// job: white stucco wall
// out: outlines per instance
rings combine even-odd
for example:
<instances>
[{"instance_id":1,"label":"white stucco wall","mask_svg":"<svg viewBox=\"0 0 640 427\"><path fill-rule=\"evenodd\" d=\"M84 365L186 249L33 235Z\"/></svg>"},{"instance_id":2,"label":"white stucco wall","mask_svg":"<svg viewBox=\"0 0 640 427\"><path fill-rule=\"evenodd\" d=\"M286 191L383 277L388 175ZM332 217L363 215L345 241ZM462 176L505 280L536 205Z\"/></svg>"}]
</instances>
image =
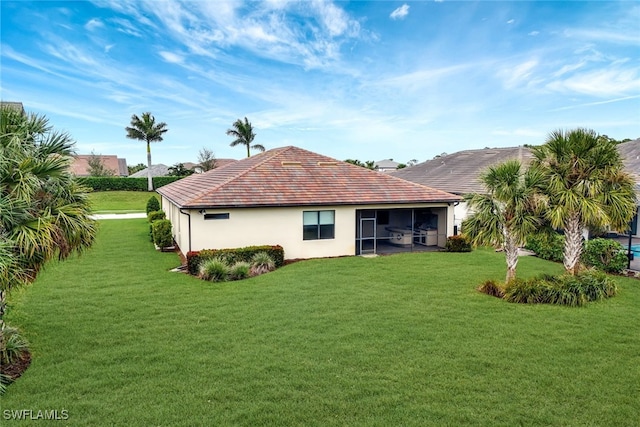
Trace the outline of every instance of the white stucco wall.
<instances>
[{"instance_id":1,"label":"white stucco wall","mask_svg":"<svg viewBox=\"0 0 640 427\"><path fill-rule=\"evenodd\" d=\"M284 248L286 259L356 255L356 210L367 209L412 208L424 208L426 205L408 205L332 206L214 209L206 209L206 214L229 213L229 219L204 219L204 214L196 210L182 210L190 214L191 222L191 241L189 246L189 231L188 216L181 213L177 207L163 197L162 203L168 219L172 220L174 237L183 253L192 250L234 248L256 245L280 245ZM335 210L335 239L303 240L303 211ZM444 246L446 236L453 235L453 205L439 221L443 226L446 215L446 227L442 227L438 241L439 245ZM431 207L447 207L446 203L427 205Z\"/></svg>"}]
</instances>

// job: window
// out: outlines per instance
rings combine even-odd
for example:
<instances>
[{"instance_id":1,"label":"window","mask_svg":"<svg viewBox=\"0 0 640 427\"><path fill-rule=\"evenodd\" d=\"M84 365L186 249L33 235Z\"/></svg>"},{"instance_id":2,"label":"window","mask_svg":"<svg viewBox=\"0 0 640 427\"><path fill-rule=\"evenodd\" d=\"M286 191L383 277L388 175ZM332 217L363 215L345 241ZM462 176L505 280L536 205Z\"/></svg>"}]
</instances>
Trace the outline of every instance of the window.
<instances>
[{"instance_id":1,"label":"window","mask_svg":"<svg viewBox=\"0 0 640 427\"><path fill-rule=\"evenodd\" d=\"M230 216L229 213L214 213L210 214L204 214L204 219L207 220L212 220L229 219Z\"/></svg>"},{"instance_id":2,"label":"window","mask_svg":"<svg viewBox=\"0 0 640 427\"><path fill-rule=\"evenodd\" d=\"M335 211L331 210L324 211L307 211L303 212L303 240L333 239L335 232Z\"/></svg>"}]
</instances>

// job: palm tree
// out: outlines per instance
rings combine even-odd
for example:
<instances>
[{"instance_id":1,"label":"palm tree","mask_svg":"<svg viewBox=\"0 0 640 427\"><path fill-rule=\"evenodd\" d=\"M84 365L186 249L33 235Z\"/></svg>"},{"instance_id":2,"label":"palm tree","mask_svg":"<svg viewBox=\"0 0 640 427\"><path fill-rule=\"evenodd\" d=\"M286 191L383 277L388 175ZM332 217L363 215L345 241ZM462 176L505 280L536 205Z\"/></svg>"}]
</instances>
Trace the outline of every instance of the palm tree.
<instances>
[{"instance_id":1,"label":"palm tree","mask_svg":"<svg viewBox=\"0 0 640 427\"><path fill-rule=\"evenodd\" d=\"M148 112L143 113L141 118L134 114L131 119L131 126L126 128L127 134L127 138L146 141L147 147L147 159L148 181L148 191L153 191L153 185L151 173L151 155L150 142L159 142L163 140L163 134L168 131L166 123L162 122L156 124L154 116Z\"/></svg>"},{"instance_id":2,"label":"palm tree","mask_svg":"<svg viewBox=\"0 0 640 427\"><path fill-rule=\"evenodd\" d=\"M518 248L525 244L527 236L534 232L541 224L540 210L544 205L544 199L539 190L543 188L543 176L537 168L530 168L524 171L520 162L516 160L510 160L498 165L491 167L479 177L487 189L487 194L469 194L464 197L472 213L463 223L463 232L474 245L484 245L501 246L505 254L507 267L506 282L509 282L515 278L518 259Z\"/></svg>"},{"instance_id":3,"label":"palm tree","mask_svg":"<svg viewBox=\"0 0 640 427\"><path fill-rule=\"evenodd\" d=\"M582 242L583 230L588 227L602 228L608 226L621 232L626 229L636 210L633 178L623 170L623 164L614 142L598 135L592 130L578 128L565 132L558 130L550 133L544 145L533 147L534 162L548 177L547 193L549 198L549 208L546 215L551 227L564 229L565 243L563 251L563 264L569 274L576 274L579 269L579 262L583 247Z\"/></svg>"},{"instance_id":4,"label":"palm tree","mask_svg":"<svg viewBox=\"0 0 640 427\"><path fill-rule=\"evenodd\" d=\"M263 152L265 151L265 147L260 144L255 144L251 145L256 135L254 132L251 124L245 116L244 121L240 119L236 120L233 124L233 128L227 130L226 134L235 138L235 140L231 142L230 146L234 147L237 145L245 145L247 149L247 157L250 157L250 148Z\"/></svg>"},{"instance_id":5,"label":"palm tree","mask_svg":"<svg viewBox=\"0 0 640 427\"><path fill-rule=\"evenodd\" d=\"M88 198L88 189L79 185L70 171L74 144L68 134L55 132L43 116L28 115L8 107L0 109L0 342L4 346L4 324L5 298L8 291L33 281L45 263L55 257L63 259L75 252L81 252L92 245L97 230L95 221L90 218L91 210Z\"/></svg>"}]
</instances>

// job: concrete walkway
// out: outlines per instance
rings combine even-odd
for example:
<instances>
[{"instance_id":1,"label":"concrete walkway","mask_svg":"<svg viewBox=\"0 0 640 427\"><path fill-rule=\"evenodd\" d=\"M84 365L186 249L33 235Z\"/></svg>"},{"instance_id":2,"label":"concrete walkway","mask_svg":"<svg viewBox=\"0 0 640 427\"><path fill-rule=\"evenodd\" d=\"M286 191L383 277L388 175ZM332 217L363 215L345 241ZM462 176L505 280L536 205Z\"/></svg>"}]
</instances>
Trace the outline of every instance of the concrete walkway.
<instances>
[{"instance_id":1,"label":"concrete walkway","mask_svg":"<svg viewBox=\"0 0 640 427\"><path fill-rule=\"evenodd\" d=\"M132 219L136 218L138 219L143 218L147 218L147 215L144 213L126 213L124 214L96 214L91 216L92 218L97 220L110 219Z\"/></svg>"}]
</instances>

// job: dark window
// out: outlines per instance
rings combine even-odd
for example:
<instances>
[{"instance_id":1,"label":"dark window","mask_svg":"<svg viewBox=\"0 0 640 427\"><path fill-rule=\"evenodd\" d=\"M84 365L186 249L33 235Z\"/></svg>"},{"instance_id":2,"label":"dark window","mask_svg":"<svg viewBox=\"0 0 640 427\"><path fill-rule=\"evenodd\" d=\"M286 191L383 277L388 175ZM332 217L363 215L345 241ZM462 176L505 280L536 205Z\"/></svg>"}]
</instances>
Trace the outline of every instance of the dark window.
<instances>
[{"instance_id":1,"label":"dark window","mask_svg":"<svg viewBox=\"0 0 640 427\"><path fill-rule=\"evenodd\" d=\"M303 212L303 240L333 239L335 236L335 211L331 210L325 211L307 211Z\"/></svg>"},{"instance_id":2,"label":"dark window","mask_svg":"<svg viewBox=\"0 0 640 427\"><path fill-rule=\"evenodd\" d=\"M230 216L229 213L214 213L210 214L204 214L204 219L207 220L212 220L229 219Z\"/></svg>"}]
</instances>

